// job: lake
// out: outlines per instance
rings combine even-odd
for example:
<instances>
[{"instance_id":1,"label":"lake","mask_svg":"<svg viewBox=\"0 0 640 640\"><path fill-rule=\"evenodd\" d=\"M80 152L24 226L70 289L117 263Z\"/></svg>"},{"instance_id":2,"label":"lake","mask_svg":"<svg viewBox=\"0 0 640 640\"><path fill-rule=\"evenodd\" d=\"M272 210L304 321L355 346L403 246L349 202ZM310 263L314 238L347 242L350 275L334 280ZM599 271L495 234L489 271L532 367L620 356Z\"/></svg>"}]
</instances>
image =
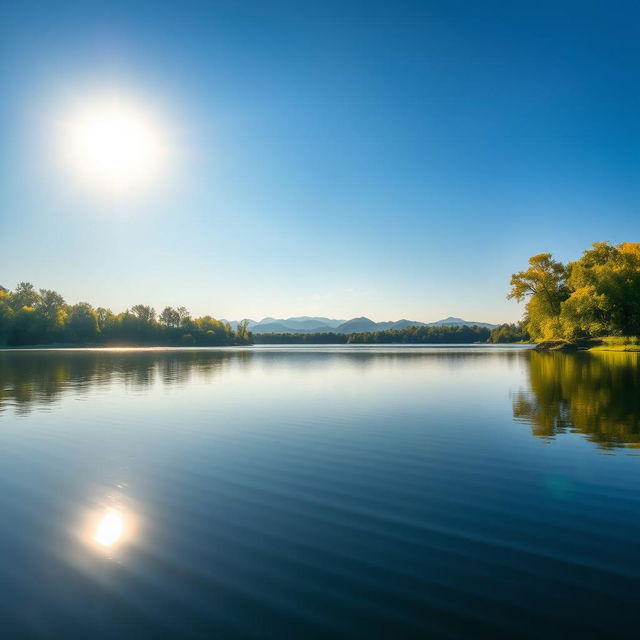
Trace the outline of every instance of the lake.
<instances>
[{"instance_id":1,"label":"lake","mask_svg":"<svg viewBox=\"0 0 640 640\"><path fill-rule=\"evenodd\" d=\"M41 350L0 352L0 549L0 625L3 637L123 638L128 637L303 638L636 638L640 597L640 353L537 353L521 347L274 346L236 349L146 350Z\"/></svg>"}]
</instances>

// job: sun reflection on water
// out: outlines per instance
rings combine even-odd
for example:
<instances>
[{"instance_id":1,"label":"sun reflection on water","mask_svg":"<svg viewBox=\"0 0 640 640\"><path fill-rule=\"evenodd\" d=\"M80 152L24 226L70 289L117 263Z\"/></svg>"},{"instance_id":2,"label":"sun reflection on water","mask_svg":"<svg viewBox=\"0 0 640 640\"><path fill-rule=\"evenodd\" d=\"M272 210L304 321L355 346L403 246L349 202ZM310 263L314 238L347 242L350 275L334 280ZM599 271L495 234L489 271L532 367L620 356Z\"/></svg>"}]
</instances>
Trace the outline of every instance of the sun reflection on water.
<instances>
[{"instance_id":1,"label":"sun reflection on water","mask_svg":"<svg viewBox=\"0 0 640 640\"><path fill-rule=\"evenodd\" d=\"M99 520L95 531L94 540L104 547L110 547L117 543L123 536L125 529L122 513L114 509L110 509Z\"/></svg>"},{"instance_id":2,"label":"sun reflection on water","mask_svg":"<svg viewBox=\"0 0 640 640\"><path fill-rule=\"evenodd\" d=\"M93 536L93 540L103 547L111 547L121 540L125 532L124 519L121 512L116 509L110 509L100 516L97 522Z\"/></svg>"}]
</instances>

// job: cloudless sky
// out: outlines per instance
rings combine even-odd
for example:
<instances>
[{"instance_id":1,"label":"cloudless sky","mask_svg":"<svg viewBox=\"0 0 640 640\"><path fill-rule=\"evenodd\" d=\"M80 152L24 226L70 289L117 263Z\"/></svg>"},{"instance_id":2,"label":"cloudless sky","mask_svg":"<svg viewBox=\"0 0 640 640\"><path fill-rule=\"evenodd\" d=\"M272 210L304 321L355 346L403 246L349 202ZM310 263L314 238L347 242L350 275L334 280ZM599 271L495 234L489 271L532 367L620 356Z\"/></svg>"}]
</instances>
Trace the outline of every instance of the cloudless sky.
<instances>
[{"instance_id":1,"label":"cloudless sky","mask_svg":"<svg viewBox=\"0 0 640 640\"><path fill-rule=\"evenodd\" d=\"M524 268L530 255L548 250L562 260L574 259L595 240L640 241L640 3L543 1L341 2L233 2L39 1L4 2L0 14L0 284L12 288L23 279L61 292L70 303L82 300L120 310L137 303L187 306L194 313L226 318L305 315L434 321L449 314L482 321L510 321L519 318L522 309L505 299L511 272ZM56 162L56 127L73 101L113 90L150 110L170 141L168 171L152 188L128 198L111 199L81 187Z\"/></svg>"}]
</instances>

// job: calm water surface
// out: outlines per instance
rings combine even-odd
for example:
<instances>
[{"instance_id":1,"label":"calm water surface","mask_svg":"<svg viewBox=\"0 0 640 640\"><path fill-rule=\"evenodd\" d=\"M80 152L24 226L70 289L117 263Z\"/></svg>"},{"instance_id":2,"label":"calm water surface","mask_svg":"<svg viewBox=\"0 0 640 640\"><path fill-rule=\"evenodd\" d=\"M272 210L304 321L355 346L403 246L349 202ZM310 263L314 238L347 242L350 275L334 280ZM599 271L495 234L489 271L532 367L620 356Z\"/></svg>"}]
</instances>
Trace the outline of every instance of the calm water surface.
<instances>
[{"instance_id":1,"label":"calm water surface","mask_svg":"<svg viewBox=\"0 0 640 640\"><path fill-rule=\"evenodd\" d=\"M518 348L274 347L229 350L45 351L0 351L0 625L3 637L127 638L132 637L300 638L323 637L386 638L638 638L640 588L640 354L541 354Z\"/></svg>"}]
</instances>

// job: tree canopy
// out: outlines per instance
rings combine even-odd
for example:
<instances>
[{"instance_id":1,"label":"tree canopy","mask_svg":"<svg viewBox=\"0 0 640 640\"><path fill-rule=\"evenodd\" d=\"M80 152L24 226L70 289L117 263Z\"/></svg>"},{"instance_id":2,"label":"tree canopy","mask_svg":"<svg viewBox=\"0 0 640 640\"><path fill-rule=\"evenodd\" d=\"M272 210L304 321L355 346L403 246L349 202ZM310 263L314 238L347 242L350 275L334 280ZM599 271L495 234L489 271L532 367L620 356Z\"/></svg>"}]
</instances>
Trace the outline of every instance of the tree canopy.
<instances>
[{"instance_id":1,"label":"tree canopy","mask_svg":"<svg viewBox=\"0 0 640 640\"><path fill-rule=\"evenodd\" d=\"M87 302L68 304L59 293L46 289L37 290L30 282L20 282L12 292L0 286L0 345L21 346L44 344L135 345L183 345L187 346L206 345L212 346L249 344L251 337L244 322L234 331L229 324L209 316L193 318L184 307L167 307L158 315L153 307L141 304L134 305L122 313L115 313L109 309L101 307L95 308Z\"/></svg>"},{"instance_id":2,"label":"tree canopy","mask_svg":"<svg viewBox=\"0 0 640 640\"><path fill-rule=\"evenodd\" d=\"M529 334L522 321L518 323L503 324L492 330L488 342L491 343L508 343L529 342L530 338Z\"/></svg>"},{"instance_id":3,"label":"tree canopy","mask_svg":"<svg viewBox=\"0 0 640 640\"><path fill-rule=\"evenodd\" d=\"M622 243L614 246L607 242L596 242L579 260L565 264L553 259L549 252L530 257L528 269L512 275L509 297L520 301L527 300L523 325L534 340L566 339L571 340L609 335L620 336L640 336L640 243Z\"/></svg>"}]
</instances>

